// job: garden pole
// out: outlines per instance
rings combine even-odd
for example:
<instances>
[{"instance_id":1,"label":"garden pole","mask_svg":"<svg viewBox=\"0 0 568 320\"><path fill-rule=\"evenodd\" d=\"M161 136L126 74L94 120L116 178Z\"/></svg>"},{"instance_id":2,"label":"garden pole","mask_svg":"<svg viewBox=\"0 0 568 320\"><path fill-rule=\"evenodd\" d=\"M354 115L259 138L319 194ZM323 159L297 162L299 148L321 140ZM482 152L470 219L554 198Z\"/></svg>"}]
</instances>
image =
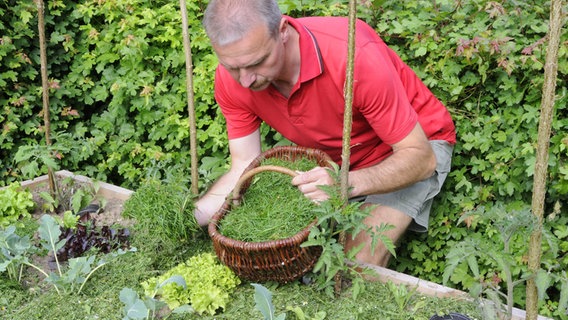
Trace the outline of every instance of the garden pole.
<instances>
[{"instance_id":1,"label":"garden pole","mask_svg":"<svg viewBox=\"0 0 568 320\"><path fill-rule=\"evenodd\" d=\"M198 164L197 153L196 130L196 124L194 102L193 80L192 59L189 33L188 32L189 29L187 15L187 10L185 0L180 0L180 9L182 18L183 36L183 40L185 53L186 71L186 85L188 109L189 118L190 142L191 164L191 190L194 195L198 195Z\"/></svg>"},{"instance_id":2,"label":"garden pole","mask_svg":"<svg viewBox=\"0 0 568 320\"><path fill-rule=\"evenodd\" d=\"M544 201L546 193L546 181L549 152L549 141L551 133L551 123L553 118L558 62L558 53L562 21L562 9L561 0L552 0L550 7L550 15L548 39L544 70L544 81L542 94L540 118L539 121L534 179L532 199L532 212L536 216L537 224L530 237L529 246L528 269L534 275L540 269L541 259L541 249L542 227L544 211ZM526 295L526 319L531 320L536 320L538 316L538 295L535 277L531 277L527 282Z\"/></svg>"},{"instance_id":3,"label":"garden pole","mask_svg":"<svg viewBox=\"0 0 568 320\"><path fill-rule=\"evenodd\" d=\"M356 11L356 0L349 0L349 20L348 43L348 50L346 74L345 87L345 103L342 145L342 162L340 176L341 196L344 202L344 205L347 205L349 192L349 183L348 179L350 164L350 139L352 127L352 112L353 90L354 57L355 45L355 33ZM334 291L336 295L340 294L342 282L340 273L337 273ZM339 236L340 245L345 249L346 240L346 236L344 232L341 232Z\"/></svg>"},{"instance_id":4,"label":"garden pole","mask_svg":"<svg viewBox=\"0 0 568 320\"><path fill-rule=\"evenodd\" d=\"M40 62L42 86L43 113L44 123L44 129L46 142L46 146L51 146L50 127L49 100L49 85L47 71L46 43L45 34L44 9L44 0L36 0L36 4L38 11L38 29L40 49ZM55 196L56 192L56 187L53 169L48 166L48 177L49 189L52 196Z\"/></svg>"}]
</instances>

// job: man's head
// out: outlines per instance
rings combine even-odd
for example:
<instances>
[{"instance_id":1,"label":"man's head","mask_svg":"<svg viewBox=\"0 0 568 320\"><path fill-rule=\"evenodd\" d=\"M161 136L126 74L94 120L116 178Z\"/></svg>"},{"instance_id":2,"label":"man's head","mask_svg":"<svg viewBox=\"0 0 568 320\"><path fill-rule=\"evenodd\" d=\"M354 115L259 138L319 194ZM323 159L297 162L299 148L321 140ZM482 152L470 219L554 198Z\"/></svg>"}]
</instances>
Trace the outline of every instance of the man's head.
<instances>
[{"instance_id":1,"label":"man's head","mask_svg":"<svg viewBox=\"0 0 568 320\"><path fill-rule=\"evenodd\" d=\"M260 23L264 24L272 37L276 37L278 33L282 15L277 3L275 0L211 0L208 5L203 18L203 25L208 36L212 44L216 46L223 46L243 38L252 29Z\"/></svg>"},{"instance_id":2,"label":"man's head","mask_svg":"<svg viewBox=\"0 0 568 320\"><path fill-rule=\"evenodd\" d=\"M272 0L211 0L204 15L203 24L221 65L230 73L232 77L244 87L256 91L265 89L280 76L284 65L285 55L284 45L288 40L287 21L283 17L276 1Z\"/></svg>"}]
</instances>

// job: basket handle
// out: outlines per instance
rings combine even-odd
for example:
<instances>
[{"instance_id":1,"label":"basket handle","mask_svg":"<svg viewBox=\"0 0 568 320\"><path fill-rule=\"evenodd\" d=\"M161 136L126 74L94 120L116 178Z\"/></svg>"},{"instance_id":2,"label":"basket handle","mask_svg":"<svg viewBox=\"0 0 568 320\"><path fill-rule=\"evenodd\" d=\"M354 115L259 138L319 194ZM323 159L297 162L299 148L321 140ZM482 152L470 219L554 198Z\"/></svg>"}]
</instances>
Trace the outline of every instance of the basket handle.
<instances>
[{"instance_id":1,"label":"basket handle","mask_svg":"<svg viewBox=\"0 0 568 320\"><path fill-rule=\"evenodd\" d=\"M265 171L273 171L281 173L291 175L289 176L294 177L298 175L298 173L288 168L274 165L263 165L265 166L260 166L252 169L242 174L242 175L237 182L234 188L233 193L233 204L238 205L240 202L240 191L244 182L256 174Z\"/></svg>"}]
</instances>

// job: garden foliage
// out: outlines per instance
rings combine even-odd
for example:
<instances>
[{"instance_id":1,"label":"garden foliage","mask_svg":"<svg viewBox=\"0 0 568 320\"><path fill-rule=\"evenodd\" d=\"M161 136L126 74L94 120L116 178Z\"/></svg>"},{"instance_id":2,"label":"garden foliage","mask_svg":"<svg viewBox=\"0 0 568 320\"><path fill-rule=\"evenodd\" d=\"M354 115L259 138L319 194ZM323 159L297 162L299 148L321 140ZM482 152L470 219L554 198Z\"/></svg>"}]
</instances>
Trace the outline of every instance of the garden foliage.
<instances>
[{"instance_id":1,"label":"garden foliage","mask_svg":"<svg viewBox=\"0 0 568 320\"><path fill-rule=\"evenodd\" d=\"M454 151L453 170L434 206L429 234L411 235L403 242L392 267L423 279L442 282L448 248L474 234L498 239L486 223L474 217L456 225L462 215L481 206L487 209L499 205L510 211L531 201L537 131L542 88L549 3L545 1L368 0L359 2L358 17L370 23L390 46L405 60L448 107L456 123L459 140ZM157 177L170 172L189 175L189 131L185 92L185 71L180 14L176 3L166 1L122 0L118 1L46 2L46 22L52 129L55 133L54 146L50 151L55 154L58 166L130 188L137 188L149 173ZM36 167L29 164L35 157L20 154L28 163L14 161L19 149L32 153L34 145L42 145L41 89L36 7L32 0L18 1L8 0L0 3L0 173L2 185L46 172L46 165L38 160ZM227 143L223 118L213 99L213 78L216 61L200 23L206 1L187 1L193 62L200 180L201 190L227 169ZM568 214L563 204L568 197L568 106L568 34L564 28L559 53L556 108L550 143L545 228L558 239L558 251L544 251L543 266L559 264L559 270L568 268ZM288 15L346 15L347 1L318 1L280 0L281 7ZM556 316L559 287L552 286L541 309L542 314ZM263 127L266 146L286 142L282 137ZM525 256L515 256L517 264L512 273L515 278L526 269ZM523 307L524 289L520 285L515 293L517 305ZM451 285L466 288L471 284L454 276ZM512 246L524 245L526 239L518 238ZM454 270L465 273L468 266L460 265ZM480 264L480 274L491 269Z\"/></svg>"}]
</instances>

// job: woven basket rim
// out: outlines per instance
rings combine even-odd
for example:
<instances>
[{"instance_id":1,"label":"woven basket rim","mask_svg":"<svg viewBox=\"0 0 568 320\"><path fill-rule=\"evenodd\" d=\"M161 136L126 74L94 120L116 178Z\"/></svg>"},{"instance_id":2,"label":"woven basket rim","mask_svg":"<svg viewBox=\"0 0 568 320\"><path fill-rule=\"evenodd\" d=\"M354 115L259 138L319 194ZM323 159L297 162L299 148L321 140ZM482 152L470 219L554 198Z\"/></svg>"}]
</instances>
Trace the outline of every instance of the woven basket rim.
<instances>
[{"instance_id":1,"label":"woven basket rim","mask_svg":"<svg viewBox=\"0 0 568 320\"><path fill-rule=\"evenodd\" d=\"M222 206L213 216L208 226L208 232L213 241L217 241L225 246L242 248L245 247L251 247L257 250L267 250L276 247L281 247L293 245L297 245L303 243L308 236L312 227L317 223L317 218L304 228L294 235L283 239L271 240L263 241L259 242L245 241L230 238L221 234L218 229L218 224L229 211L232 201L229 196L225 201ZM297 146L277 146L263 152L252 161L242 173L246 172L260 165L263 160L281 152L302 153L317 157L320 163L327 162L327 167L331 166L332 159L322 150ZM244 194L246 188L241 190Z\"/></svg>"}]
</instances>

